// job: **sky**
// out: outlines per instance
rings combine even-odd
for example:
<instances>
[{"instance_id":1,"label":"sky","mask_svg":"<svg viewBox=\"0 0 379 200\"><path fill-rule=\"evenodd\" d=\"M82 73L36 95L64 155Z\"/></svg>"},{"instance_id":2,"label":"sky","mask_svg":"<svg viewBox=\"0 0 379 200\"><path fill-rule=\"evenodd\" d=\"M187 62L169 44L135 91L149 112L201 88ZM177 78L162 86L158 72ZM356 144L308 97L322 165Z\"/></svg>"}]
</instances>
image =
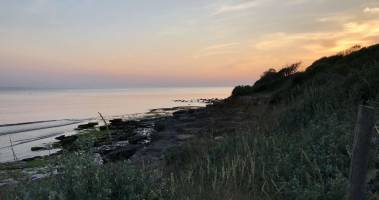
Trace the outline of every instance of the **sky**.
<instances>
[{"instance_id":1,"label":"sky","mask_svg":"<svg viewBox=\"0 0 379 200\"><path fill-rule=\"evenodd\" d=\"M242 84L253 84L267 68L276 68L301 61L304 68L320 57L335 54L356 44L368 46L379 42L379 0L373 0L16 0L0 0L0 87L76 88L104 88L190 86L232 86Z\"/></svg>"}]
</instances>

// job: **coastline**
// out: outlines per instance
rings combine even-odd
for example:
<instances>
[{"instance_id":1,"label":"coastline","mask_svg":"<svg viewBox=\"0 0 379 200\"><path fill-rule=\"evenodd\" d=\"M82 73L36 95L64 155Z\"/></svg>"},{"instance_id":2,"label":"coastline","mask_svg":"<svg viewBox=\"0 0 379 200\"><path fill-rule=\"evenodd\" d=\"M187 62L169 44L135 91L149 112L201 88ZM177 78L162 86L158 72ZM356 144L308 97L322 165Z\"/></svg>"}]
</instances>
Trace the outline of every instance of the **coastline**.
<instances>
[{"instance_id":1,"label":"coastline","mask_svg":"<svg viewBox=\"0 0 379 200\"><path fill-rule=\"evenodd\" d=\"M12 142L17 158L20 160L33 157L34 156L42 156L50 154L48 150L36 152L29 151L33 146L47 146L51 143L56 141L55 137L64 134L74 135L78 133L74 130L78 125L92 122L103 123L99 116L96 117L88 118L64 119L58 120L54 119L50 120L32 121L16 123L9 123L0 125L0 152L1 156L0 163L9 162L15 160L15 158L12 154L11 144ZM196 107L200 106L200 107L219 100L218 98L211 98L209 99L203 98L191 99L187 100L179 99L174 99L170 101L174 102L171 106L152 109L148 109L146 112L125 114L113 114L105 113L107 118L121 118L125 120L134 120L143 118L156 117L162 115L162 116L171 114L177 109L181 109L181 107L185 107L189 108L192 106Z\"/></svg>"},{"instance_id":2,"label":"coastline","mask_svg":"<svg viewBox=\"0 0 379 200\"><path fill-rule=\"evenodd\" d=\"M2 172L0 175L0 187L11 185L27 180L32 181L47 177L49 173L46 169L47 164L52 160L59 159L63 152L71 152L81 150L81 147L77 147L76 140L92 138L92 140L94 135L101 135L95 139L95 145L86 151L93 151L95 157L99 158L99 164L107 162L115 162L121 160L128 160L132 165L147 164L154 166L160 165L162 160L164 153L170 149L181 145L187 140L193 138L196 131L199 127L194 128L189 134L188 122L195 120L194 114L204 114L209 106L216 101L207 100L208 105L204 107L200 106L177 106L170 108L162 108L152 109L148 112L143 114L128 115L128 117L120 118L115 117L107 119L108 127L108 132L101 123L95 127L86 128L77 131L77 133L64 136L66 134L58 134L54 135L55 141L51 146L51 150L41 146L35 148L50 152L46 155L30 157L24 159L11 162L0 163L0 168ZM56 139L62 137L71 140L68 144L64 144L65 141ZM13 171L18 171L16 177L9 176L6 174L14 174ZM110 131L113 137L108 137ZM50 120L44 122L51 122L56 120ZM23 124L34 124L32 123L20 123ZM87 123L92 124L88 120Z\"/></svg>"}]
</instances>

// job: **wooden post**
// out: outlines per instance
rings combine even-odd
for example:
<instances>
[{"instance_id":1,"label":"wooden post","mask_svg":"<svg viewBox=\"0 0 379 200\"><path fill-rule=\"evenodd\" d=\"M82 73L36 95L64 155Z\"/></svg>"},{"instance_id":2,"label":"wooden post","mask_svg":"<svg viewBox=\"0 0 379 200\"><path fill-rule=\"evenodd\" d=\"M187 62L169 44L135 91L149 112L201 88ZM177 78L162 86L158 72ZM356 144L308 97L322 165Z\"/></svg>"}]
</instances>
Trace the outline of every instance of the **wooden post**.
<instances>
[{"instance_id":1,"label":"wooden post","mask_svg":"<svg viewBox=\"0 0 379 200\"><path fill-rule=\"evenodd\" d=\"M10 134L9 135L8 134L10 143L13 156L15 162L17 159L17 157L13 147L13 142L12 142Z\"/></svg>"},{"instance_id":2,"label":"wooden post","mask_svg":"<svg viewBox=\"0 0 379 200\"><path fill-rule=\"evenodd\" d=\"M113 142L110 130L109 131L109 127L105 119L99 111L98 113L103 121L105 126L106 126L107 131L108 135L109 138L111 143L113 144Z\"/></svg>"},{"instance_id":3,"label":"wooden post","mask_svg":"<svg viewBox=\"0 0 379 200\"><path fill-rule=\"evenodd\" d=\"M350 173L349 200L364 200L366 191L366 179L368 168L369 150L371 138L373 134L374 130L375 122L375 111L373 107L365 106L361 105L359 108L358 117L355 128L354 135L355 133L354 139L352 155Z\"/></svg>"}]
</instances>

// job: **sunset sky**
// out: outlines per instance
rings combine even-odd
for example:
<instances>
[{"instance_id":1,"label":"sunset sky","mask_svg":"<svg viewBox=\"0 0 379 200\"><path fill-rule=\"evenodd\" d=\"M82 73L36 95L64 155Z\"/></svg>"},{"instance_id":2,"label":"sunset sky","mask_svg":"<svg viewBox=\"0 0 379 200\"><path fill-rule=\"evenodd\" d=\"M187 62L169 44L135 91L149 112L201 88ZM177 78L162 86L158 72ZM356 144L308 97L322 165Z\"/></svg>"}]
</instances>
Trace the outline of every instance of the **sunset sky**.
<instances>
[{"instance_id":1,"label":"sunset sky","mask_svg":"<svg viewBox=\"0 0 379 200\"><path fill-rule=\"evenodd\" d=\"M176 86L231 86L239 84L252 84L265 69L301 61L305 67L319 57L334 54L356 44L366 46L379 42L379 0L201 0L0 0L0 87L99 88L121 87Z\"/></svg>"}]
</instances>

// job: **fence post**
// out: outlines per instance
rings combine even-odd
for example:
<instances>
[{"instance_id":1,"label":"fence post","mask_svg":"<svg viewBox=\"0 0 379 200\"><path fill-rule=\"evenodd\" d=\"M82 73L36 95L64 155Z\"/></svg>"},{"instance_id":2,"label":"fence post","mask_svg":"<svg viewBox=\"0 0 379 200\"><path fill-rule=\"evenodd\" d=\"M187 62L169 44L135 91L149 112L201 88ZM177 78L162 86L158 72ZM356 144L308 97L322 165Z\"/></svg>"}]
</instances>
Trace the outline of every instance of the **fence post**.
<instances>
[{"instance_id":1,"label":"fence post","mask_svg":"<svg viewBox=\"0 0 379 200\"><path fill-rule=\"evenodd\" d=\"M105 119L101 113L99 111L98 113L103 121L103 122L106 127L107 132L109 137L110 142L113 144L114 143L112 137L111 133L109 129L109 127Z\"/></svg>"},{"instance_id":2,"label":"fence post","mask_svg":"<svg viewBox=\"0 0 379 200\"><path fill-rule=\"evenodd\" d=\"M364 200L366 191L366 178L368 169L369 149L370 145L370 141L374 131L375 121L375 111L373 107L365 106L361 105L359 108L358 117L355 128L354 133L355 134L354 139L352 155L350 171L349 200Z\"/></svg>"}]
</instances>

